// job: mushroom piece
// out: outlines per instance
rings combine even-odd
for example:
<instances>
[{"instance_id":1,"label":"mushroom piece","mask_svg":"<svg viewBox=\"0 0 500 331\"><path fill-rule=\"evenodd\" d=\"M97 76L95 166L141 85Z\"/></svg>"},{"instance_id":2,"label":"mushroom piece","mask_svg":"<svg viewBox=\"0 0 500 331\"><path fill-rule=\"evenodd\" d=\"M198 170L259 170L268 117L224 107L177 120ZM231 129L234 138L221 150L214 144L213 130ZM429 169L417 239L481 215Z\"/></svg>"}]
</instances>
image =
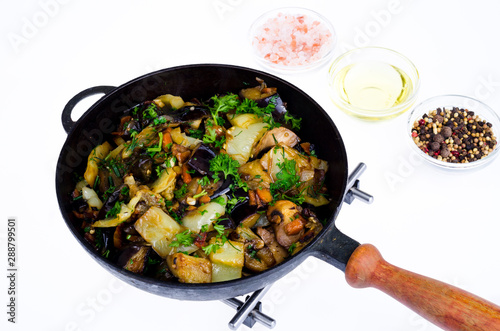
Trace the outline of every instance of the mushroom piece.
<instances>
[{"instance_id":1,"label":"mushroom piece","mask_svg":"<svg viewBox=\"0 0 500 331\"><path fill-rule=\"evenodd\" d=\"M283 200L279 200L274 205L269 207L267 212L267 216L270 222L274 224L274 229L277 241L282 247L288 248L299 240L304 233L307 221L301 216L301 208L291 201Z\"/></svg>"},{"instance_id":2,"label":"mushroom piece","mask_svg":"<svg viewBox=\"0 0 500 331\"><path fill-rule=\"evenodd\" d=\"M260 85L250 88L242 89L239 94L240 96L241 97L253 100L258 101L265 99L276 94L277 90L277 88L273 87L267 87L267 84L262 79L258 78L256 78L257 81Z\"/></svg>"},{"instance_id":3,"label":"mushroom piece","mask_svg":"<svg viewBox=\"0 0 500 331\"><path fill-rule=\"evenodd\" d=\"M278 243L274 233L271 229L266 229L262 227L258 227L256 231L261 238L265 244L270 250L277 264L283 262L288 255L288 251Z\"/></svg>"},{"instance_id":4,"label":"mushroom piece","mask_svg":"<svg viewBox=\"0 0 500 331\"><path fill-rule=\"evenodd\" d=\"M299 206L292 202L287 200L279 200L273 205L268 208L267 212L267 216L270 222L275 224L279 224L283 222L288 222L292 221L296 217L295 215L301 211Z\"/></svg>"},{"instance_id":5,"label":"mushroom piece","mask_svg":"<svg viewBox=\"0 0 500 331\"><path fill-rule=\"evenodd\" d=\"M267 269L272 265L277 264L271 252L268 247L265 247L264 241L252 231L249 227L243 226L238 226L232 234L233 240L241 243L245 246L244 253L244 266L248 269L254 272L261 272ZM263 253L260 254L267 259L263 260L258 255L263 250L267 251L267 255ZM270 259L268 255L272 256Z\"/></svg>"},{"instance_id":6,"label":"mushroom piece","mask_svg":"<svg viewBox=\"0 0 500 331\"><path fill-rule=\"evenodd\" d=\"M255 157L261 152L280 143L283 145L290 147L294 147L296 145L300 142L300 138L292 131L284 127L278 127L266 132L254 149L251 156Z\"/></svg>"}]
</instances>

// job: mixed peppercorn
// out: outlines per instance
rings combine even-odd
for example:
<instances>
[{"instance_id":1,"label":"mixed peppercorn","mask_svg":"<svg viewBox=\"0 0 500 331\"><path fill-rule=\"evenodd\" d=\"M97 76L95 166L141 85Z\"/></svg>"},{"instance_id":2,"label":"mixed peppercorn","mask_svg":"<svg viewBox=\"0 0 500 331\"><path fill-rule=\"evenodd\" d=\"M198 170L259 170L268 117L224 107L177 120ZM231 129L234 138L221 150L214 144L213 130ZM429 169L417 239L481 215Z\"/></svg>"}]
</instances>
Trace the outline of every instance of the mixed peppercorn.
<instances>
[{"instance_id":1,"label":"mixed peppercorn","mask_svg":"<svg viewBox=\"0 0 500 331\"><path fill-rule=\"evenodd\" d=\"M438 108L429 112L414 122L411 134L413 140L422 151L432 157L441 161L453 163L467 163L479 160L489 155L497 147L497 139L492 130L492 124L482 119L472 111L463 108L453 107L452 109Z\"/></svg>"}]
</instances>

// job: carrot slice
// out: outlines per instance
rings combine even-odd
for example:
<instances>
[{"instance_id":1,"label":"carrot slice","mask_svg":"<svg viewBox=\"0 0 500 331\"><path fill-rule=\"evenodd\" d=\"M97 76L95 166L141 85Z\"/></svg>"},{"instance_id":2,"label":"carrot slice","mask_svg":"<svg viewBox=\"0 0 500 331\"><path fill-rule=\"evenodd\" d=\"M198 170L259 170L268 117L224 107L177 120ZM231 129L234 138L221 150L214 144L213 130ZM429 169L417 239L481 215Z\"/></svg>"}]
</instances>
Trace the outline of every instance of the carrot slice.
<instances>
[{"instance_id":1,"label":"carrot slice","mask_svg":"<svg viewBox=\"0 0 500 331\"><path fill-rule=\"evenodd\" d=\"M192 178L190 174L188 172L188 168L186 163L182 165L182 178L184 182L184 183L189 184L191 182Z\"/></svg>"},{"instance_id":2,"label":"carrot slice","mask_svg":"<svg viewBox=\"0 0 500 331\"><path fill-rule=\"evenodd\" d=\"M266 188L262 189L257 188L256 191L256 193L261 201L265 203L269 203L272 202L273 198L269 189Z\"/></svg>"},{"instance_id":3,"label":"carrot slice","mask_svg":"<svg viewBox=\"0 0 500 331\"><path fill-rule=\"evenodd\" d=\"M173 143L173 142L172 138L170 134L171 128L169 128L163 131L163 136L162 147L164 151L168 151L169 147L171 147Z\"/></svg>"}]
</instances>

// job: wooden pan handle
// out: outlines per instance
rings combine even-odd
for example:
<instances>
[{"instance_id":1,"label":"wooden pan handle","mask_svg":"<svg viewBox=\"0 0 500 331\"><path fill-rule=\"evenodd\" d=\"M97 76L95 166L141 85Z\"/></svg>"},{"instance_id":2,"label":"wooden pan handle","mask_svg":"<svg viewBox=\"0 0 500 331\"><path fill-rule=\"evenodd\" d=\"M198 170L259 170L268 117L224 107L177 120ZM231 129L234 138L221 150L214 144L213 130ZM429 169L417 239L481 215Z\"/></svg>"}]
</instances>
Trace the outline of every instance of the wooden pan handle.
<instances>
[{"instance_id":1,"label":"wooden pan handle","mask_svg":"<svg viewBox=\"0 0 500 331\"><path fill-rule=\"evenodd\" d=\"M446 330L500 330L500 307L479 297L458 288L430 278L416 274L387 263L373 245L365 244L360 246L354 251L347 264L345 272L347 282L353 287L357 288L372 287L376 288L391 296L431 322Z\"/></svg>"}]
</instances>

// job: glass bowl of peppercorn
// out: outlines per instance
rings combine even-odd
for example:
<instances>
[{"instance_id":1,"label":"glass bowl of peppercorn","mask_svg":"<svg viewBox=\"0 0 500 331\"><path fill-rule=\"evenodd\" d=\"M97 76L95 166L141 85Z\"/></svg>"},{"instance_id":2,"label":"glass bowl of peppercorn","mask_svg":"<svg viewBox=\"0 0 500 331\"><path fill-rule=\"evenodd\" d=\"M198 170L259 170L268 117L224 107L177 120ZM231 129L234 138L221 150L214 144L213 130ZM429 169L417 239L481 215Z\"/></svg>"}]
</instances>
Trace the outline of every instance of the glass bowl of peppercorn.
<instances>
[{"instance_id":1,"label":"glass bowl of peppercorn","mask_svg":"<svg viewBox=\"0 0 500 331\"><path fill-rule=\"evenodd\" d=\"M414 108L410 114L407 125L408 135L410 139L410 147L427 161L442 168L453 169L467 169L479 167L491 162L499 154L498 141L500 130L500 117L492 108L480 101L466 96L456 95L442 95L425 100Z\"/></svg>"}]
</instances>

